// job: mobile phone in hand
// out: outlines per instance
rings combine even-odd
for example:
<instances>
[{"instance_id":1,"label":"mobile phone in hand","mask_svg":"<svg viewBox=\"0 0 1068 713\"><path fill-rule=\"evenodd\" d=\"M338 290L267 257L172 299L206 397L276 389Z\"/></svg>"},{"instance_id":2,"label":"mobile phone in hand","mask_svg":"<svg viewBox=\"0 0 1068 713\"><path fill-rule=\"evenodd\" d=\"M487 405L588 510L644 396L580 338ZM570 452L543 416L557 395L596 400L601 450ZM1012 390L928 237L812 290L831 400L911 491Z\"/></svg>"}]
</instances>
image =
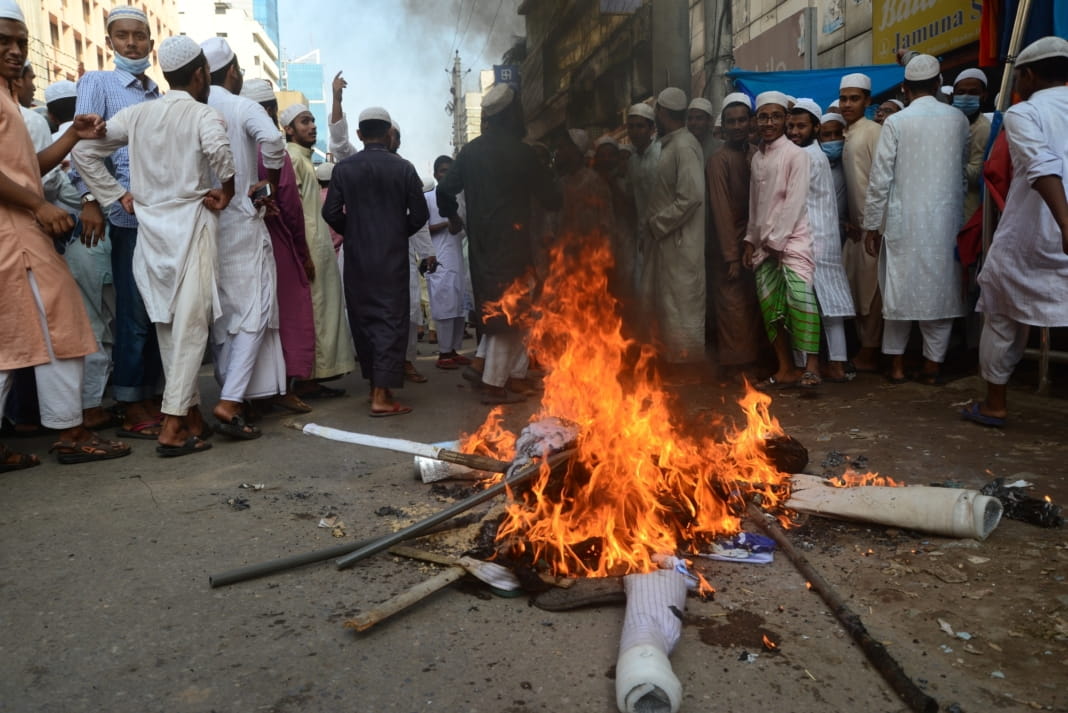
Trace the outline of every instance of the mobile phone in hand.
<instances>
[{"instance_id":1,"label":"mobile phone in hand","mask_svg":"<svg viewBox=\"0 0 1068 713\"><path fill-rule=\"evenodd\" d=\"M265 183L253 192L250 196L250 199L254 204L272 196L273 192L271 184Z\"/></svg>"}]
</instances>

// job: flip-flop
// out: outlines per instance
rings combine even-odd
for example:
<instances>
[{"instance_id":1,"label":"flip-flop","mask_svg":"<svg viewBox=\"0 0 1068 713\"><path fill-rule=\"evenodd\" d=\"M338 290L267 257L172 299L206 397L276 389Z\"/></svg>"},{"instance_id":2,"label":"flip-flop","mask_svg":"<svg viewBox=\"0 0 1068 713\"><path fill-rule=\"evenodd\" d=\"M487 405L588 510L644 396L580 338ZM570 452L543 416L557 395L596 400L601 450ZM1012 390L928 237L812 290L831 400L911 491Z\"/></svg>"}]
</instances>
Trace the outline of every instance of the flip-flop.
<instances>
[{"instance_id":1,"label":"flip-flop","mask_svg":"<svg viewBox=\"0 0 1068 713\"><path fill-rule=\"evenodd\" d=\"M399 403L395 402L391 408L386 410L379 410L371 409L368 416L377 418L408 414L412 412L412 408L403 406Z\"/></svg>"},{"instance_id":2,"label":"flip-flop","mask_svg":"<svg viewBox=\"0 0 1068 713\"><path fill-rule=\"evenodd\" d=\"M213 426L215 432L236 440L253 440L262 436L262 431L253 426L249 426L243 417L239 415L234 415L227 424L220 421Z\"/></svg>"},{"instance_id":3,"label":"flip-flop","mask_svg":"<svg viewBox=\"0 0 1068 713\"><path fill-rule=\"evenodd\" d=\"M754 388L761 391L766 391L774 389L783 389L798 385L799 381L781 382L773 375L754 385Z\"/></svg>"},{"instance_id":4,"label":"flip-flop","mask_svg":"<svg viewBox=\"0 0 1068 713\"><path fill-rule=\"evenodd\" d=\"M148 440L157 440L162 430L163 423L157 419L147 420L136 424L129 429L120 428L116 431L116 435L125 438ZM157 429L157 433L146 433L150 429Z\"/></svg>"},{"instance_id":5,"label":"flip-flop","mask_svg":"<svg viewBox=\"0 0 1068 713\"><path fill-rule=\"evenodd\" d=\"M972 402L971 404L962 409L960 413L963 419L985 426L995 428L1003 428L1006 423L1006 419L1002 417L991 416L980 412L980 402Z\"/></svg>"},{"instance_id":6,"label":"flip-flop","mask_svg":"<svg viewBox=\"0 0 1068 713\"><path fill-rule=\"evenodd\" d=\"M156 451L159 456L167 458L176 457L203 452L212 448L212 444L196 436L191 436L182 444L177 446L160 444L156 447Z\"/></svg>"}]
</instances>

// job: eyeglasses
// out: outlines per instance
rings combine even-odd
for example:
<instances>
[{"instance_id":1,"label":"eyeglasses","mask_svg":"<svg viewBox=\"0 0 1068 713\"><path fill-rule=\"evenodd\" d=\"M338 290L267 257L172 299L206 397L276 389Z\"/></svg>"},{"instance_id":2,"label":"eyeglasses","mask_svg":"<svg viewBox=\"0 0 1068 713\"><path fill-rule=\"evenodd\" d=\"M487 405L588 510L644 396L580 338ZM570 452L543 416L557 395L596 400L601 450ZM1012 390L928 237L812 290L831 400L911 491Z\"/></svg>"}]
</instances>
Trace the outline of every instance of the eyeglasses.
<instances>
[{"instance_id":1,"label":"eyeglasses","mask_svg":"<svg viewBox=\"0 0 1068 713\"><path fill-rule=\"evenodd\" d=\"M757 114L756 119L757 123L763 124L781 121L785 119L785 114L781 113L775 113L773 114Z\"/></svg>"}]
</instances>

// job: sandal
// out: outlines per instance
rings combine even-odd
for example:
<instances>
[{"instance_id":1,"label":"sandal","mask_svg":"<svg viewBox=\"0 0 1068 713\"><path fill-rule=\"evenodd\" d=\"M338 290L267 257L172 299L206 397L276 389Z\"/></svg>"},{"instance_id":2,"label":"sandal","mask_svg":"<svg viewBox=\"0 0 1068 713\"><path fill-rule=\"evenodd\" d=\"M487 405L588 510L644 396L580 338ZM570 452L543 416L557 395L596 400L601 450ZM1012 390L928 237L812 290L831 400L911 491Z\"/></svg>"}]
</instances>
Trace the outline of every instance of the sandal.
<instances>
[{"instance_id":1,"label":"sandal","mask_svg":"<svg viewBox=\"0 0 1068 713\"><path fill-rule=\"evenodd\" d=\"M94 433L90 439L79 441L55 441L48 452L57 452L57 461L61 464L75 464L112 459L126 456L131 453L130 447L123 442L102 439Z\"/></svg>"},{"instance_id":2,"label":"sandal","mask_svg":"<svg viewBox=\"0 0 1068 713\"><path fill-rule=\"evenodd\" d=\"M372 408L369 412L369 416L379 418L400 415L404 415L412 412L412 408L403 406L399 403L394 403L389 409L381 410L376 410Z\"/></svg>"},{"instance_id":3,"label":"sandal","mask_svg":"<svg viewBox=\"0 0 1068 713\"><path fill-rule=\"evenodd\" d=\"M786 382L780 381L773 375L766 379L755 384L754 388L761 391L766 391L774 389L781 389L791 387L797 385L797 381Z\"/></svg>"},{"instance_id":4,"label":"sandal","mask_svg":"<svg viewBox=\"0 0 1068 713\"><path fill-rule=\"evenodd\" d=\"M0 473L5 473L30 468L41 464L40 458L33 454L25 454L10 450L4 446L0 445Z\"/></svg>"},{"instance_id":5,"label":"sandal","mask_svg":"<svg viewBox=\"0 0 1068 713\"><path fill-rule=\"evenodd\" d=\"M262 431L255 427L248 425L244 418L240 415L235 415L226 423L220 421L213 426L215 432L236 440L253 440L262 436Z\"/></svg>"},{"instance_id":6,"label":"sandal","mask_svg":"<svg viewBox=\"0 0 1068 713\"><path fill-rule=\"evenodd\" d=\"M822 384L822 380L818 374L810 371L805 371L802 375L798 383L798 385L804 388L813 388Z\"/></svg>"},{"instance_id":7,"label":"sandal","mask_svg":"<svg viewBox=\"0 0 1068 713\"><path fill-rule=\"evenodd\" d=\"M138 423L128 429L122 428L116 431L116 435L126 438L149 440L157 440L162 431L162 423L158 418Z\"/></svg>"},{"instance_id":8,"label":"sandal","mask_svg":"<svg viewBox=\"0 0 1068 713\"><path fill-rule=\"evenodd\" d=\"M196 436L191 436L182 444L177 446L161 444L156 447L157 454L161 457L176 457L203 452L212 448L212 444Z\"/></svg>"},{"instance_id":9,"label":"sandal","mask_svg":"<svg viewBox=\"0 0 1068 713\"><path fill-rule=\"evenodd\" d=\"M981 408L981 402L973 402L962 409L960 413L963 419L974 423L993 428L1003 428L1006 424L1006 418L994 416L982 413Z\"/></svg>"}]
</instances>

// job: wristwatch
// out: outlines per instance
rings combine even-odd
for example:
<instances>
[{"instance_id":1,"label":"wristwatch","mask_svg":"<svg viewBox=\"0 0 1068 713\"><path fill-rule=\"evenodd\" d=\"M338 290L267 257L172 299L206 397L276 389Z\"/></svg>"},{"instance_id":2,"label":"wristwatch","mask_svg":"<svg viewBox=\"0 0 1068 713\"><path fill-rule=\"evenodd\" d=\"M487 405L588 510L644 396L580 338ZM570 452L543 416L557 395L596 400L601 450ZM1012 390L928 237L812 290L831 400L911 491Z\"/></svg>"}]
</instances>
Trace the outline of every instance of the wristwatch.
<instances>
[{"instance_id":1,"label":"wristwatch","mask_svg":"<svg viewBox=\"0 0 1068 713\"><path fill-rule=\"evenodd\" d=\"M97 200L93 194L87 192L87 193L81 196L81 203L83 206L87 203L92 202L96 204Z\"/></svg>"}]
</instances>

